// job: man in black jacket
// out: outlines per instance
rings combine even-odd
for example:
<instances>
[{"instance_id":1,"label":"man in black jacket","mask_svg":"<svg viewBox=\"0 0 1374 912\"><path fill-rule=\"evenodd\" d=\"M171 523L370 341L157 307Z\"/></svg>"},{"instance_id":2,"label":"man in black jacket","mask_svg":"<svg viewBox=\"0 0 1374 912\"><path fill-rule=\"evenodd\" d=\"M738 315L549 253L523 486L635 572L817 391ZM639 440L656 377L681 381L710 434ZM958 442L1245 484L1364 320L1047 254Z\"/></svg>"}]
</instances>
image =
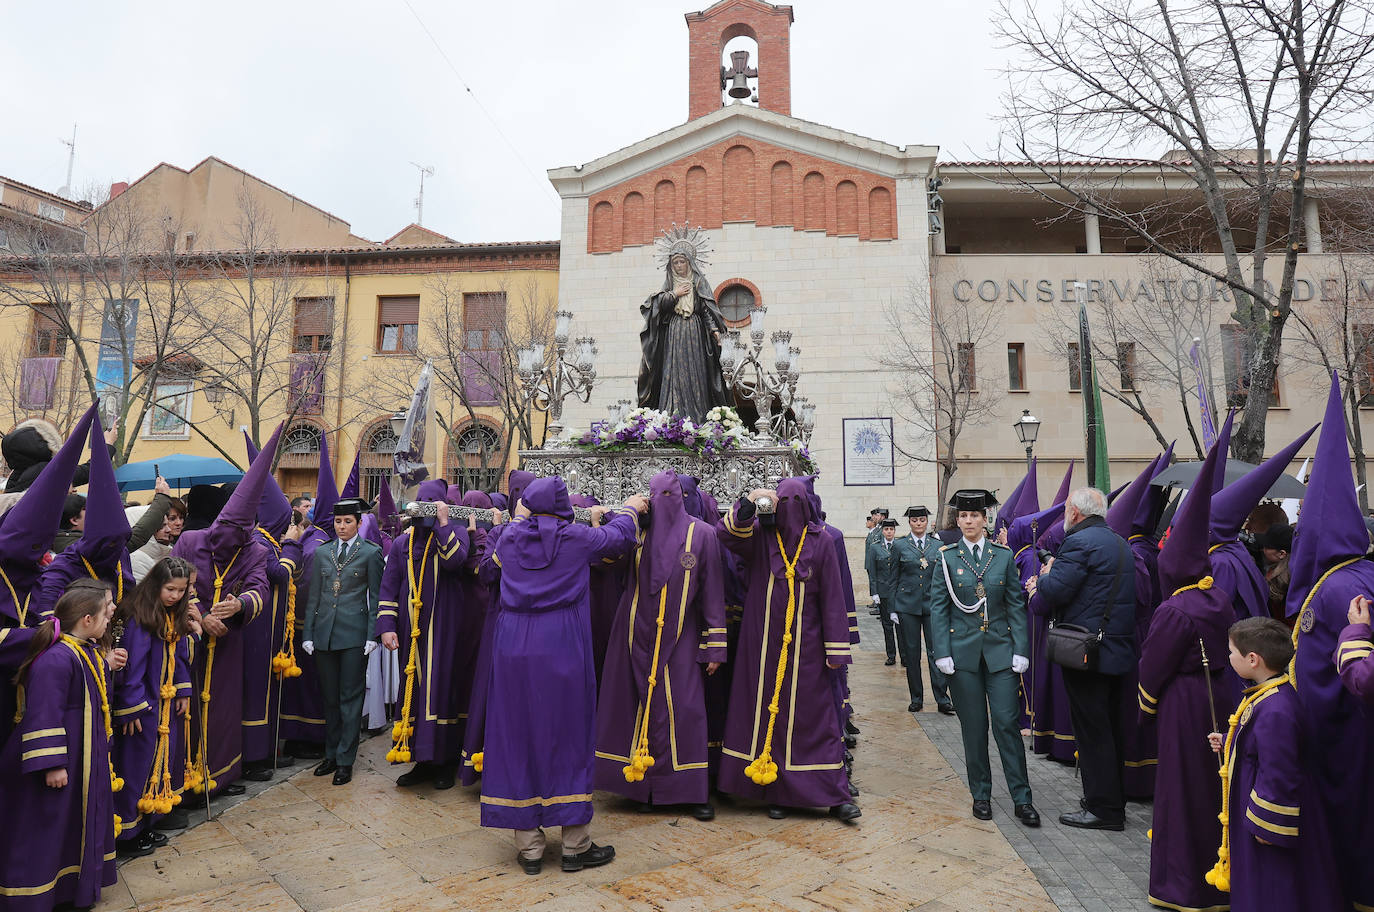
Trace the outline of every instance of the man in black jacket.
<instances>
[{"instance_id":1,"label":"man in black jacket","mask_svg":"<svg viewBox=\"0 0 1374 912\"><path fill-rule=\"evenodd\" d=\"M1137 664L1138 646L1135 640L1135 572L1133 555L1127 543L1106 525L1107 501L1101 490L1083 487L1071 493L1065 508L1066 537L1058 552L1026 586L1033 596L1037 591L1051 611L1054 625L1071 625L1102 634L1095 667L1089 670L1063 669L1084 791L1083 809L1060 815L1062 825L1091 829L1124 830L1123 731L1120 709L1122 677Z\"/></svg>"}]
</instances>

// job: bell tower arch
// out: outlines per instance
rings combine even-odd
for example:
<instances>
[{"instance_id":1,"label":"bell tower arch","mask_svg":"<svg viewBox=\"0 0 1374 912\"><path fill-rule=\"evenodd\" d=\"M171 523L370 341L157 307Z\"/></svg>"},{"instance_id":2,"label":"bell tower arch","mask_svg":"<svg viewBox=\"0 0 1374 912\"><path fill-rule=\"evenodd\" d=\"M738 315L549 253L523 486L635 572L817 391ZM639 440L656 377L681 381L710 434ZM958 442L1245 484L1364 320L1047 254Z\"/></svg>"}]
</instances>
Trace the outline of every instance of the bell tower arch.
<instances>
[{"instance_id":1,"label":"bell tower arch","mask_svg":"<svg viewBox=\"0 0 1374 912\"><path fill-rule=\"evenodd\" d=\"M722 0L705 10L686 14L689 42L689 120L711 113L724 105L728 70L733 85L740 85L736 72L748 79L757 78L758 107L790 116L790 26L794 20L792 7L775 5L759 0ZM757 44L758 61L725 61L722 56L727 42L742 36L750 38Z\"/></svg>"}]
</instances>

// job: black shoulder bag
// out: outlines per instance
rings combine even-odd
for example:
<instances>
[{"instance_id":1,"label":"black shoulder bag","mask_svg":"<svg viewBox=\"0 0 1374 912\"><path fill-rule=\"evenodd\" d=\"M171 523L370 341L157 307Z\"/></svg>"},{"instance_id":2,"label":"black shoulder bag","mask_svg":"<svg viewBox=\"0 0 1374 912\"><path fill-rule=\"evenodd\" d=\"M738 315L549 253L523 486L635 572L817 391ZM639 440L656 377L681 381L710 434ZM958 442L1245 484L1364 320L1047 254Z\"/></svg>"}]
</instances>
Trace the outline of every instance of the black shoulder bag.
<instances>
[{"instance_id":1,"label":"black shoulder bag","mask_svg":"<svg viewBox=\"0 0 1374 912\"><path fill-rule=\"evenodd\" d=\"M1119 551L1117 562L1117 569L1100 627L1095 633L1081 626L1063 623L1055 618L1051 618L1047 639L1048 659L1065 668L1082 671L1094 671L1098 669L1099 652L1115 599L1119 592L1124 573ZM1125 547L1124 552L1129 553L1129 549Z\"/></svg>"}]
</instances>

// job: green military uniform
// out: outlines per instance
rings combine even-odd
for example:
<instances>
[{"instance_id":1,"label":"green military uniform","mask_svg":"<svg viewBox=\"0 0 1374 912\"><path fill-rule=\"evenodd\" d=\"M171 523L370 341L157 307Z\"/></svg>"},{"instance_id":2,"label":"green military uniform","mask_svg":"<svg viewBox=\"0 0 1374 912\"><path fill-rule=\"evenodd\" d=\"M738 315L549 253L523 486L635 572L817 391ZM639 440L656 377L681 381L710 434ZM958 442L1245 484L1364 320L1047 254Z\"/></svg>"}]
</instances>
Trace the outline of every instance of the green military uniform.
<instances>
[{"instance_id":1,"label":"green military uniform","mask_svg":"<svg viewBox=\"0 0 1374 912\"><path fill-rule=\"evenodd\" d=\"M326 738L325 760L332 760L340 767L351 767L357 752L366 682L365 644L374 639L384 561L381 547L356 535L349 541L347 555L340 558L341 541L335 540L318 547L314 556L309 596L304 615L303 642L311 642L325 711Z\"/></svg>"},{"instance_id":2,"label":"green military uniform","mask_svg":"<svg viewBox=\"0 0 1374 912\"><path fill-rule=\"evenodd\" d=\"M866 567L871 567L869 575L869 595L879 595L882 608L887 611L891 610L890 604L895 600L896 583L897 581L898 553L895 542L888 543L881 535L877 540L869 543L866 555Z\"/></svg>"},{"instance_id":3,"label":"green military uniform","mask_svg":"<svg viewBox=\"0 0 1374 912\"><path fill-rule=\"evenodd\" d=\"M879 557L888 554L880 526L870 531L866 539L865 569L869 579L869 596L879 595L879 604L876 610L883 628L885 651L890 665L894 663L897 650L895 630L889 618L890 609L889 604L892 597L891 585L895 582L895 563L886 569L879 569L878 564ZM892 578L881 584L879 578L885 574ZM887 590L881 587L887 585Z\"/></svg>"},{"instance_id":4,"label":"green military uniform","mask_svg":"<svg viewBox=\"0 0 1374 912\"><path fill-rule=\"evenodd\" d=\"M969 787L975 801L991 799L991 771L988 756L989 714L1008 789L1015 805L1030 805L1031 799L1024 748L1019 728L1018 676L1012 670L1013 656L1028 657L1026 604L1012 551L984 537L975 556L967 539L940 548L930 588L934 656L953 659L955 670L948 683L961 728Z\"/></svg>"},{"instance_id":5,"label":"green military uniform","mask_svg":"<svg viewBox=\"0 0 1374 912\"><path fill-rule=\"evenodd\" d=\"M934 643L932 638L931 581L939 560L940 540L929 534L919 541L911 534L895 540L893 547L898 554L897 583L893 601L889 607L884 599L885 610L895 611L899 617L897 640L900 654L906 670L911 705L918 711L922 706L924 693L920 661L923 639L933 694L938 706L949 706L950 700L946 677L935 665Z\"/></svg>"}]
</instances>

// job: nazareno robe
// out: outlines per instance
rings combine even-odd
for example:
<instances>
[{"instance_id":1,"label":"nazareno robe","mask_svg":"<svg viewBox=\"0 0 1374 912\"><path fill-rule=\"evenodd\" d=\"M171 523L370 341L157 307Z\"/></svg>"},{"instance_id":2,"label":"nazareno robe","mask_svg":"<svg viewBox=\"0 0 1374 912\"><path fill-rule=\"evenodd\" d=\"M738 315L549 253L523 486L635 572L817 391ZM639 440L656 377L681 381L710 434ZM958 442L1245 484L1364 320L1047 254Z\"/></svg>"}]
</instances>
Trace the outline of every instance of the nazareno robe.
<instances>
[{"instance_id":1,"label":"nazareno robe","mask_svg":"<svg viewBox=\"0 0 1374 912\"><path fill-rule=\"evenodd\" d=\"M518 521L503 533L491 557L501 569L500 590L501 607L495 619L484 724L481 812L481 826L525 830L546 826L576 826L591 821L594 771L596 690L590 639L589 565L627 552L636 540L635 510L622 507L598 529L574 524L561 478L534 481L526 490L525 503L538 515ZM563 493L556 499L550 490L555 482Z\"/></svg>"},{"instance_id":2,"label":"nazareno robe","mask_svg":"<svg viewBox=\"0 0 1374 912\"><path fill-rule=\"evenodd\" d=\"M93 645L75 646L63 639L51 645L29 667L23 715L0 750L0 816L7 830L0 840L0 892L6 912L49 912L56 903L90 906L98 901L102 887L115 884L114 809L109 766L109 749L98 686L78 651L83 651L92 663L104 664L104 658ZM44 783L48 769L66 768L69 784L57 790Z\"/></svg>"},{"instance_id":3,"label":"nazareno robe","mask_svg":"<svg viewBox=\"0 0 1374 912\"><path fill-rule=\"evenodd\" d=\"M323 701L313 656L306 653L300 647L304 623L304 613L298 609L295 620L295 629L291 634L295 640L295 659L302 672L300 676L285 679L282 685L282 706L280 720L280 737L287 740L317 744L323 749L325 738ZM309 584L312 577L314 554L319 547L332 539L322 528L315 526L309 529L301 541L301 565L297 582L297 608L308 604Z\"/></svg>"},{"instance_id":4,"label":"nazareno robe","mask_svg":"<svg viewBox=\"0 0 1374 912\"><path fill-rule=\"evenodd\" d=\"M467 529L451 524L432 528L413 526L393 541L381 583L376 634L395 633L399 638L400 694L404 701L412 631L410 568L412 561L421 599L419 619L418 658L410 712L416 730L410 740L411 758L417 762L456 765L460 760L467 714L459 702L459 680L471 674L471 658L460 658L474 653L478 643L463 644L462 637L471 625L465 622L464 613L481 611L481 605L464 605L461 580L470 550Z\"/></svg>"},{"instance_id":5,"label":"nazareno robe","mask_svg":"<svg viewBox=\"0 0 1374 912\"><path fill-rule=\"evenodd\" d=\"M1076 761L1076 741L1074 736L1067 692L1064 686L1061 667L1048 659L1048 632L1051 610L1038 593L1027 601L1031 638L1030 674L1022 676L1023 700L1029 704L1033 752L1063 763L1072 764ZM1034 548L1027 548L1017 560L1022 583L1040 571L1039 559ZM1029 694L1024 693L1029 677Z\"/></svg>"},{"instance_id":6,"label":"nazareno robe","mask_svg":"<svg viewBox=\"0 0 1374 912\"><path fill-rule=\"evenodd\" d=\"M1357 623L1348 625L1341 633L1337 646L1336 661L1342 684L1348 692L1362 700L1367 705L1374 705L1374 642L1371 638L1370 624Z\"/></svg>"},{"instance_id":7,"label":"nazareno robe","mask_svg":"<svg viewBox=\"0 0 1374 912\"><path fill-rule=\"evenodd\" d=\"M1214 714L1221 726L1233 708L1228 680L1228 629L1235 619L1229 596L1214 587L1207 590L1187 590L1164 601L1154 613L1149 633L1142 645L1139 667L1138 700L1145 721L1154 720L1159 744L1166 745L1157 768L1153 809L1149 898L1152 903L1169 908L1196 909L1226 908L1226 897L1203 879L1215 862L1222 831L1217 814L1222 800L1217 756L1206 742L1213 727L1199 641L1205 646L1209 663Z\"/></svg>"},{"instance_id":8,"label":"nazareno robe","mask_svg":"<svg viewBox=\"0 0 1374 912\"><path fill-rule=\"evenodd\" d=\"M78 579L96 578L110 585L112 593L118 603L122 596L131 593L135 586L127 550L121 550L114 560L92 560L91 565L95 572L94 578L83 562L82 547L83 541L79 540L66 550L55 555L50 563L43 570L30 602L30 609L35 613L31 623L40 623L51 615L54 607L70 583Z\"/></svg>"},{"instance_id":9,"label":"nazareno robe","mask_svg":"<svg viewBox=\"0 0 1374 912\"><path fill-rule=\"evenodd\" d=\"M1139 681L1138 664L1122 677L1123 784L1125 796L1134 800L1150 800L1153 795L1159 754L1156 726L1141 723L1136 696ZM1158 571L1158 544L1143 534L1130 536L1129 543L1134 557L1136 604L1136 643L1143 643L1148 635L1151 619L1161 599Z\"/></svg>"},{"instance_id":10,"label":"nazareno robe","mask_svg":"<svg viewBox=\"0 0 1374 912\"><path fill-rule=\"evenodd\" d=\"M123 824L120 839L133 839L162 815L142 815L137 805L150 783L159 736L158 730L162 708L161 686L168 668L168 644L161 636L150 632L135 622L126 628L120 646L128 652L127 666L112 674L111 712L115 733L111 750L116 771L125 781L124 788L114 796L115 809ZM168 768L173 792L179 793L184 774L185 722L175 711L174 701L179 698L192 696L192 684L188 662L187 643L180 640L172 645L170 679L176 692L168 701ZM141 723L141 730L127 735L121 728L134 720Z\"/></svg>"},{"instance_id":11,"label":"nazareno robe","mask_svg":"<svg viewBox=\"0 0 1374 912\"><path fill-rule=\"evenodd\" d=\"M284 645L285 623L290 595L290 584L303 562L300 541L282 540L260 527L255 534L255 542L269 554L266 570L270 591L265 617L244 628L243 758L245 763L270 762L274 759L278 729L279 693L283 679L272 670L272 659ZM297 591L296 604L299 613L305 604ZM297 649L297 662L303 652Z\"/></svg>"},{"instance_id":12,"label":"nazareno robe","mask_svg":"<svg viewBox=\"0 0 1374 912\"><path fill-rule=\"evenodd\" d=\"M689 518L680 552L670 555L680 563L667 573L666 582L656 590L649 566L641 559L647 544L636 550L632 577L638 583L624 594L611 633L597 709L596 788L649 804L705 804L709 800L707 726L703 664L726 661L727 649L721 560L714 525ZM643 721L651 673L656 679L648 705L648 749L655 762L638 782L628 782L623 771L631 761ZM657 626L661 612L664 626Z\"/></svg>"},{"instance_id":13,"label":"nazareno robe","mask_svg":"<svg viewBox=\"0 0 1374 912\"><path fill-rule=\"evenodd\" d=\"M1269 912L1280 909L1307 912L1339 912L1350 907L1343 902L1321 801L1315 794L1308 771L1310 745L1301 705L1290 683L1260 694L1240 720L1233 739L1229 794L1230 902L1232 912Z\"/></svg>"},{"instance_id":14,"label":"nazareno robe","mask_svg":"<svg viewBox=\"0 0 1374 912\"><path fill-rule=\"evenodd\" d=\"M1231 541L1214 546L1209 549L1214 585L1231 598L1237 621L1247 617L1268 617L1268 585L1259 567L1245 546L1238 541Z\"/></svg>"},{"instance_id":15,"label":"nazareno robe","mask_svg":"<svg viewBox=\"0 0 1374 912\"><path fill-rule=\"evenodd\" d=\"M767 786L754 783L745 770L763 752L789 600L788 587L773 528L761 527L748 500L737 503L718 529L720 543L741 558L746 580L746 595L719 772L719 790L738 796L787 807L830 807L851 802L843 760L842 722L839 718L828 661L837 665L850 664L850 632L833 542L819 523L807 524L807 536L796 565L795 615L792 625L792 654L786 658L771 751L778 778Z\"/></svg>"},{"instance_id":16,"label":"nazareno robe","mask_svg":"<svg viewBox=\"0 0 1374 912\"><path fill-rule=\"evenodd\" d=\"M458 598L459 610L459 627L454 650L448 654L447 660L454 666L455 704L463 721L463 732L456 742L458 750L452 759L455 763L461 760L461 749L465 739L467 720L471 718L471 705L474 686L474 677L482 640L490 594L479 573L480 562L487 549L487 537L489 530L480 526L468 533L470 540L468 550L458 575L461 592ZM462 497L463 505L490 509L490 500L481 492L469 492Z\"/></svg>"},{"instance_id":17,"label":"nazareno robe","mask_svg":"<svg viewBox=\"0 0 1374 912\"><path fill-rule=\"evenodd\" d=\"M483 617L481 637L473 672L473 682L468 704L468 719L465 727L461 757L460 781L465 786L470 786L479 780L480 774L474 767L473 756L483 750L486 712L492 656L492 642L496 627L495 619L500 609L500 589L501 569L492 556L506 525L498 525L487 531L483 554L478 566L478 580L486 593L486 600L482 603Z\"/></svg>"}]
</instances>

